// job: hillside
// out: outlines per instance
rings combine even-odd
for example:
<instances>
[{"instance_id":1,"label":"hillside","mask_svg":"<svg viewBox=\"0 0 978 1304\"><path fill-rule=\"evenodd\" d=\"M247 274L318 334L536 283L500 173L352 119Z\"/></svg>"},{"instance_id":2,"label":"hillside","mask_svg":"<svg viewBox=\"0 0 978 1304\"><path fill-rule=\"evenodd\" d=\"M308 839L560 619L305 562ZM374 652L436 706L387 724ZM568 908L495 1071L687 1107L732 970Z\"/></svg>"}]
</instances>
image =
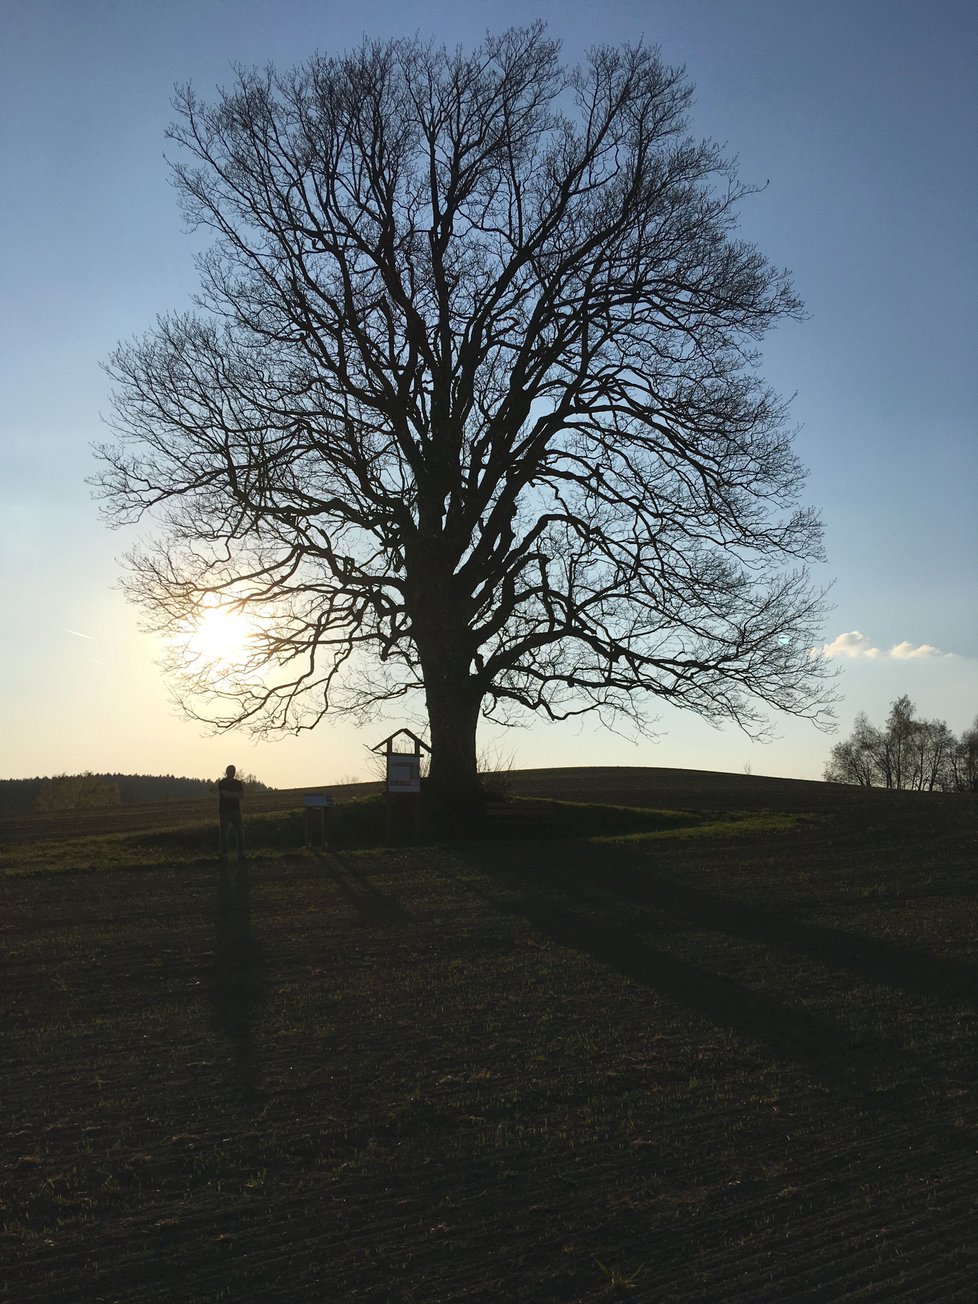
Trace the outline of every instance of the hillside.
<instances>
[{"instance_id":1,"label":"hillside","mask_svg":"<svg viewBox=\"0 0 978 1304\"><path fill-rule=\"evenodd\" d=\"M707 771L644 767L569 767L515 771L505 776L506 787L513 796L699 812L806 812L828 816L853 814L871 829L906 816L915 824L946 820L950 811L973 817L978 808L974 794L924 793L862 788L821 782ZM203 781L204 794L177 799L131 802L115 807L0 815L0 845L125 833L137 833L215 823L216 797L212 786ZM381 791L382 785L377 781L346 785L311 784L293 789L248 788L246 816L268 815L300 809L306 792L328 792L340 801Z\"/></svg>"},{"instance_id":2,"label":"hillside","mask_svg":"<svg viewBox=\"0 0 978 1304\"><path fill-rule=\"evenodd\" d=\"M803 810L834 809L881 798L885 801L904 795L879 789L870 790L815 781L699 770L646 767L569 767L516 771L510 777L513 792L521 795L569 800L701 810L766 809Z\"/></svg>"}]
</instances>

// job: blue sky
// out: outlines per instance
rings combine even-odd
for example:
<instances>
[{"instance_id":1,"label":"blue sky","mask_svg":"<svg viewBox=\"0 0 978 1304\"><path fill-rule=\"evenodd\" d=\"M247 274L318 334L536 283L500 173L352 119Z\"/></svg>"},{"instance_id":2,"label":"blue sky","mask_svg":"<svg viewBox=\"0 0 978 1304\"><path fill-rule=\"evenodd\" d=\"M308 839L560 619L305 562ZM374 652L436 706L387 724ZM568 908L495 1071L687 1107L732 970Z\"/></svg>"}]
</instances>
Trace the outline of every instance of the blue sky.
<instances>
[{"instance_id":1,"label":"blue sky","mask_svg":"<svg viewBox=\"0 0 978 1304\"><path fill-rule=\"evenodd\" d=\"M775 265L789 267L811 318L779 327L765 345L764 375L792 404L799 454L811 471L806 497L824 515L828 562L813 571L817 583L835 582L825 636L841 669L840 737L860 709L880 721L895 697L907 691L924 716L945 719L957 733L978 714L978 434L974 390L978 341L978 6L968 0L690 0L510 3L314 3L309 0L170 0L156 5L104 0L7 0L0 13L0 161L5 191L0 249L0 543L2 600L0 778L83 770L213 775L231 760L277 786L326 783L365 772L363 749L409 718L397 716L364 728L326 722L312 735L256 744L245 736L213 738L175 713L154 661L158 650L118 591L119 557L136 535L107 531L83 481L94 469L89 445L105 437L108 383L99 366L118 341L152 327L156 314L187 308L195 288L194 239L185 234L163 155L173 84L190 80L204 96L229 79L231 63L292 65L314 51L341 51L369 36L422 33L452 44L477 44L489 18L495 31L540 16L574 62L594 43L644 39L686 70L697 91L691 126L739 157L741 178L768 186L742 207L741 230ZM658 741L634 744L594 725L543 725L503 733L499 747L518 767L581 764L676 766L817 778L833 741L803 722L774 720L781 741L757 747L735 728L721 731L663 708Z\"/></svg>"}]
</instances>

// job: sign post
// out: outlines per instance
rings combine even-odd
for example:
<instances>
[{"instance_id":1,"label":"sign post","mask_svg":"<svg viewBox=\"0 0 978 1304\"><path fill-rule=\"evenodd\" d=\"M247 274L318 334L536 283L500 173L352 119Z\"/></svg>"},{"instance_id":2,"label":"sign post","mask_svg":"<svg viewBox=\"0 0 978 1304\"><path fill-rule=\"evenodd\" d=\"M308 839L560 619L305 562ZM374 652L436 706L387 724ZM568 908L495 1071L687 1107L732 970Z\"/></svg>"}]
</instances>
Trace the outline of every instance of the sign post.
<instances>
[{"instance_id":1,"label":"sign post","mask_svg":"<svg viewBox=\"0 0 978 1304\"><path fill-rule=\"evenodd\" d=\"M328 809L333 806L333 799L330 794L322 793L307 793L303 796L305 824L305 846L317 845L324 848L328 845L326 835L326 817Z\"/></svg>"},{"instance_id":2,"label":"sign post","mask_svg":"<svg viewBox=\"0 0 978 1304\"><path fill-rule=\"evenodd\" d=\"M402 728L372 748L374 752L384 751L386 757L387 829L389 838L393 836L395 821L399 832L409 821L414 837L418 833L421 788L420 773L421 751L430 752L428 746L410 730ZM411 751L394 751L394 741L405 734L414 747Z\"/></svg>"}]
</instances>

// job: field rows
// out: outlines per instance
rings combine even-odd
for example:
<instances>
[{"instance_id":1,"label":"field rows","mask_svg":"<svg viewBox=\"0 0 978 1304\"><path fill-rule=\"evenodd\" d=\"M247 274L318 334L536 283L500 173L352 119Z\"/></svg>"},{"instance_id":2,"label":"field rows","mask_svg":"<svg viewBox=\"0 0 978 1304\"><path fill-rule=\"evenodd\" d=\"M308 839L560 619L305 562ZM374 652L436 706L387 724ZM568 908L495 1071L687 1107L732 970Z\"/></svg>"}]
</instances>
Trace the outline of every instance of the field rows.
<instances>
[{"instance_id":1,"label":"field rows","mask_svg":"<svg viewBox=\"0 0 978 1304\"><path fill-rule=\"evenodd\" d=\"M4 1048L0 1080L6 1122L0 1155L0 1299L15 1301L123 1300L538 1301L595 1301L974 1300L978 1269L978 940L975 805L957 801L854 805L848 792L814 824L789 833L685 841L522 844L257 858L246 874L208 862L0 878ZM627 1291L613 1289L597 1261L634 1279ZM721 807L715 789L687 799Z\"/></svg>"}]
</instances>

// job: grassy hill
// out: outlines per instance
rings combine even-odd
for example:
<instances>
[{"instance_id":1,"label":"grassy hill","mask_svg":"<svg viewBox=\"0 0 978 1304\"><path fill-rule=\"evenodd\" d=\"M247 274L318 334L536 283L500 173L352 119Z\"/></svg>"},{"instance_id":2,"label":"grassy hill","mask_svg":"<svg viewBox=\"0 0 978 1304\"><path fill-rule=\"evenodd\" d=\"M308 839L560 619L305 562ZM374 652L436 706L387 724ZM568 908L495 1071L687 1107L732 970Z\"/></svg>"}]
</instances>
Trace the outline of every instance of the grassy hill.
<instances>
[{"instance_id":1,"label":"grassy hill","mask_svg":"<svg viewBox=\"0 0 978 1304\"><path fill-rule=\"evenodd\" d=\"M972 795L893 792L808 781L703 771L631 767L572 768L516 771L504 778L513 797L707 813L756 812L840 814L853 809L872 819L875 812L935 808L964 799L966 805ZM203 796L70 811L31 812L0 817L0 848L21 844L191 828L213 829L216 818L216 801L212 792ZM279 815L301 809L305 792L330 792L339 803L381 793L380 782L340 785L308 785L301 788L247 792L246 811L247 818Z\"/></svg>"},{"instance_id":2,"label":"grassy hill","mask_svg":"<svg viewBox=\"0 0 978 1304\"><path fill-rule=\"evenodd\" d=\"M0 826L0 1007L5 1035L0 1077L6 1124L0 1143L0 1298L52 1302L85 1299L475 1302L632 1300L637 1302L974 1300L978 1263L974 1193L978 1188L978 806L973 795L891 793L759 777L658 769L569 769L512 775L513 792L530 797L687 813L699 819L640 834L328 852L276 845L228 872L191 851L167 856L167 836L188 820L214 821L211 805L124 812L127 827ZM277 818L295 807L297 793L256 794L252 818Z\"/></svg>"}]
</instances>

